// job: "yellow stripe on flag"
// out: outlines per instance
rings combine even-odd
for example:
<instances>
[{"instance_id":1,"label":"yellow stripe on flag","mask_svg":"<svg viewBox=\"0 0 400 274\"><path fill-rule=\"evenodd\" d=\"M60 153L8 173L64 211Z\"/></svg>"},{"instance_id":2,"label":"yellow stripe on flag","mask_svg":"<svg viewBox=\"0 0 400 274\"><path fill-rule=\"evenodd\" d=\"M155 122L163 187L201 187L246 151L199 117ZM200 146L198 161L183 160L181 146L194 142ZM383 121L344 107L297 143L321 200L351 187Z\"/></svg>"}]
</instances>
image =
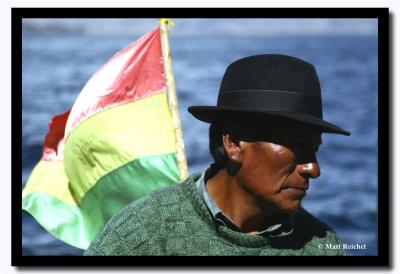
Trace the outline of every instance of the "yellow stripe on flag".
<instances>
[{"instance_id":1,"label":"yellow stripe on flag","mask_svg":"<svg viewBox=\"0 0 400 274\"><path fill-rule=\"evenodd\" d=\"M39 192L46 193L68 204L73 205L77 205L73 198L70 192L65 190L69 189L68 188L68 179L65 174L63 161L48 161L40 160L32 172L29 178L28 183L25 187L22 194L22 198L23 198L34 192ZM51 178L51 180L46 180L46 178Z\"/></svg>"},{"instance_id":2,"label":"yellow stripe on flag","mask_svg":"<svg viewBox=\"0 0 400 274\"><path fill-rule=\"evenodd\" d=\"M172 128L172 120L165 92L151 96L144 99L109 109L95 115L80 124L71 134L66 141L64 153L64 163L65 171L70 180L74 198L79 203L84 196L96 183L102 177L111 171L135 159L147 156L164 154L175 152L175 137Z\"/></svg>"}]
</instances>

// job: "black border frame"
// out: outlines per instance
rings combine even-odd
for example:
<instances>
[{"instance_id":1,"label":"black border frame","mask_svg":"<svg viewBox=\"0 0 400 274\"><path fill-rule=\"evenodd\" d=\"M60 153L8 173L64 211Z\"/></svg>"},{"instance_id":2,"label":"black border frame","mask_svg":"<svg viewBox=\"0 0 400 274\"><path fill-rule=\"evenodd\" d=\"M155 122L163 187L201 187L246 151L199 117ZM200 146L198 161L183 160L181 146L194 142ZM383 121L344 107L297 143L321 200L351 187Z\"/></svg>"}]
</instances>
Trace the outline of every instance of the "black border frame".
<instances>
[{"instance_id":1,"label":"black border frame","mask_svg":"<svg viewBox=\"0 0 400 274\"><path fill-rule=\"evenodd\" d=\"M11 266L18 266L145 266L152 267L175 266L182 270L184 266L222 266L226 267L241 266L285 266L365 266L391 266L391 260L392 247L388 244L392 234L390 229L392 212L390 206L391 197L389 195L392 184L390 146L391 148L391 123L390 116L392 107L389 103L392 87L390 83L391 64L389 62L390 48L389 39L390 35L389 8L384 8L11 8L12 32L11 48L12 52L12 120L12 214L12 249ZM209 257L199 260L195 257L185 259L174 257L157 257L157 265L143 257L122 257L46 256L22 256L22 221L21 198L22 186L19 182L22 171L22 18L165 18L173 18L378 18L378 155L378 256L370 256L324 257L320 259L313 257L275 257L271 261L261 257L238 257L233 260L229 257Z\"/></svg>"}]
</instances>

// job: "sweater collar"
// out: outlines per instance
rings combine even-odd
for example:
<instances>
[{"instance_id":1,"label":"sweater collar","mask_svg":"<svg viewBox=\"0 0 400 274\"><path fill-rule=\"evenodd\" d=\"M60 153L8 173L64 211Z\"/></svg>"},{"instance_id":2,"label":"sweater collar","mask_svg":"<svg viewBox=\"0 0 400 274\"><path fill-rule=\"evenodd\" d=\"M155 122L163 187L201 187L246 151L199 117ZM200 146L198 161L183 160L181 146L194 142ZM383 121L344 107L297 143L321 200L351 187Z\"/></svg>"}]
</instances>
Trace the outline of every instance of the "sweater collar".
<instances>
[{"instance_id":1,"label":"sweater collar","mask_svg":"<svg viewBox=\"0 0 400 274\"><path fill-rule=\"evenodd\" d=\"M207 176L211 168L206 168L208 169L204 170L200 177L196 182L196 186L203 198L209 210L213 216L214 222L226 227L235 231L240 232L240 228L228 217L222 212L207 190L206 186ZM275 214L265 229L255 234L258 235L272 237L283 237L292 234L293 230L293 214Z\"/></svg>"}]
</instances>

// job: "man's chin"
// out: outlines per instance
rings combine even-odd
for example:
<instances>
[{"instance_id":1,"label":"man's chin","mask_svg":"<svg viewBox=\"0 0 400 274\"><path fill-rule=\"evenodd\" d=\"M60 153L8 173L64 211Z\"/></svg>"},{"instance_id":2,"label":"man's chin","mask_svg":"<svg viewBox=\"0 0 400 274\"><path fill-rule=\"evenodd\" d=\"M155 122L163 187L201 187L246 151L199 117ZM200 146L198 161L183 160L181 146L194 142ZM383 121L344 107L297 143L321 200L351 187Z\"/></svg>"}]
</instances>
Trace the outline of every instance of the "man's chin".
<instances>
[{"instance_id":1,"label":"man's chin","mask_svg":"<svg viewBox=\"0 0 400 274\"><path fill-rule=\"evenodd\" d=\"M263 200L263 201L260 200L263 205L266 212L271 212L272 214L276 213L281 214L279 213L287 214L291 214L295 213L301 208L301 204L302 200L301 199L297 199L295 200L289 200L277 202L272 202Z\"/></svg>"},{"instance_id":2,"label":"man's chin","mask_svg":"<svg viewBox=\"0 0 400 274\"><path fill-rule=\"evenodd\" d=\"M289 205L282 206L280 209L282 213L292 214L297 212L301 207L301 201L297 201L293 203L292 203Z\"/></svg>"}]
</instances>

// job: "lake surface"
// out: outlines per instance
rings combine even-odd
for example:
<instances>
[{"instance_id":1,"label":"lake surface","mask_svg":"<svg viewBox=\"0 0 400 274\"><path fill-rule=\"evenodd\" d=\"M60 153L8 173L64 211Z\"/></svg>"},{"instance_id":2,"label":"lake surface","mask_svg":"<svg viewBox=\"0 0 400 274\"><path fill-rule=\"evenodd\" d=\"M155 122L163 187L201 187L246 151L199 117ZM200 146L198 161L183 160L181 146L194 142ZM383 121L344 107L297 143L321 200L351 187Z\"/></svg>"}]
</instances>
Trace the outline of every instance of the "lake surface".
<instances>
[{"instance_id":1,"label":"lake surface","mask_svg":"<svg viewBox=\"0 0 400 274\"><path fill-rule=\"evenodd\" d=\"M208 125L193 118L187 111L189 105L215 105L220 82L225 69L232 61L246 56L265 53L275 53L291 55L314 63L320 79L324 106L324 118L351 132L351 137L325 134L318 155L322 175L316 180L310 182L310 188L302 206L334 228L343 243L349 244L353 243L366 244L366 250L348 250L347 255L377 255L377 95L377 36L273 37L171 37L171 44L174 72L190 173L201 171L212 162L208 150ZM83 86L93 73L117 51L139 37L120 37L69 35L65 36L23 35L23 58L22 155L23 163L22 184L24 185L33 167L40 160L43 141L48 129L48 123L53 116L70 108ZM28 214L24 214L22 222L23 255L81 255L83 251L69 246L51 236Z\"/></svg>"}]
</instances>

